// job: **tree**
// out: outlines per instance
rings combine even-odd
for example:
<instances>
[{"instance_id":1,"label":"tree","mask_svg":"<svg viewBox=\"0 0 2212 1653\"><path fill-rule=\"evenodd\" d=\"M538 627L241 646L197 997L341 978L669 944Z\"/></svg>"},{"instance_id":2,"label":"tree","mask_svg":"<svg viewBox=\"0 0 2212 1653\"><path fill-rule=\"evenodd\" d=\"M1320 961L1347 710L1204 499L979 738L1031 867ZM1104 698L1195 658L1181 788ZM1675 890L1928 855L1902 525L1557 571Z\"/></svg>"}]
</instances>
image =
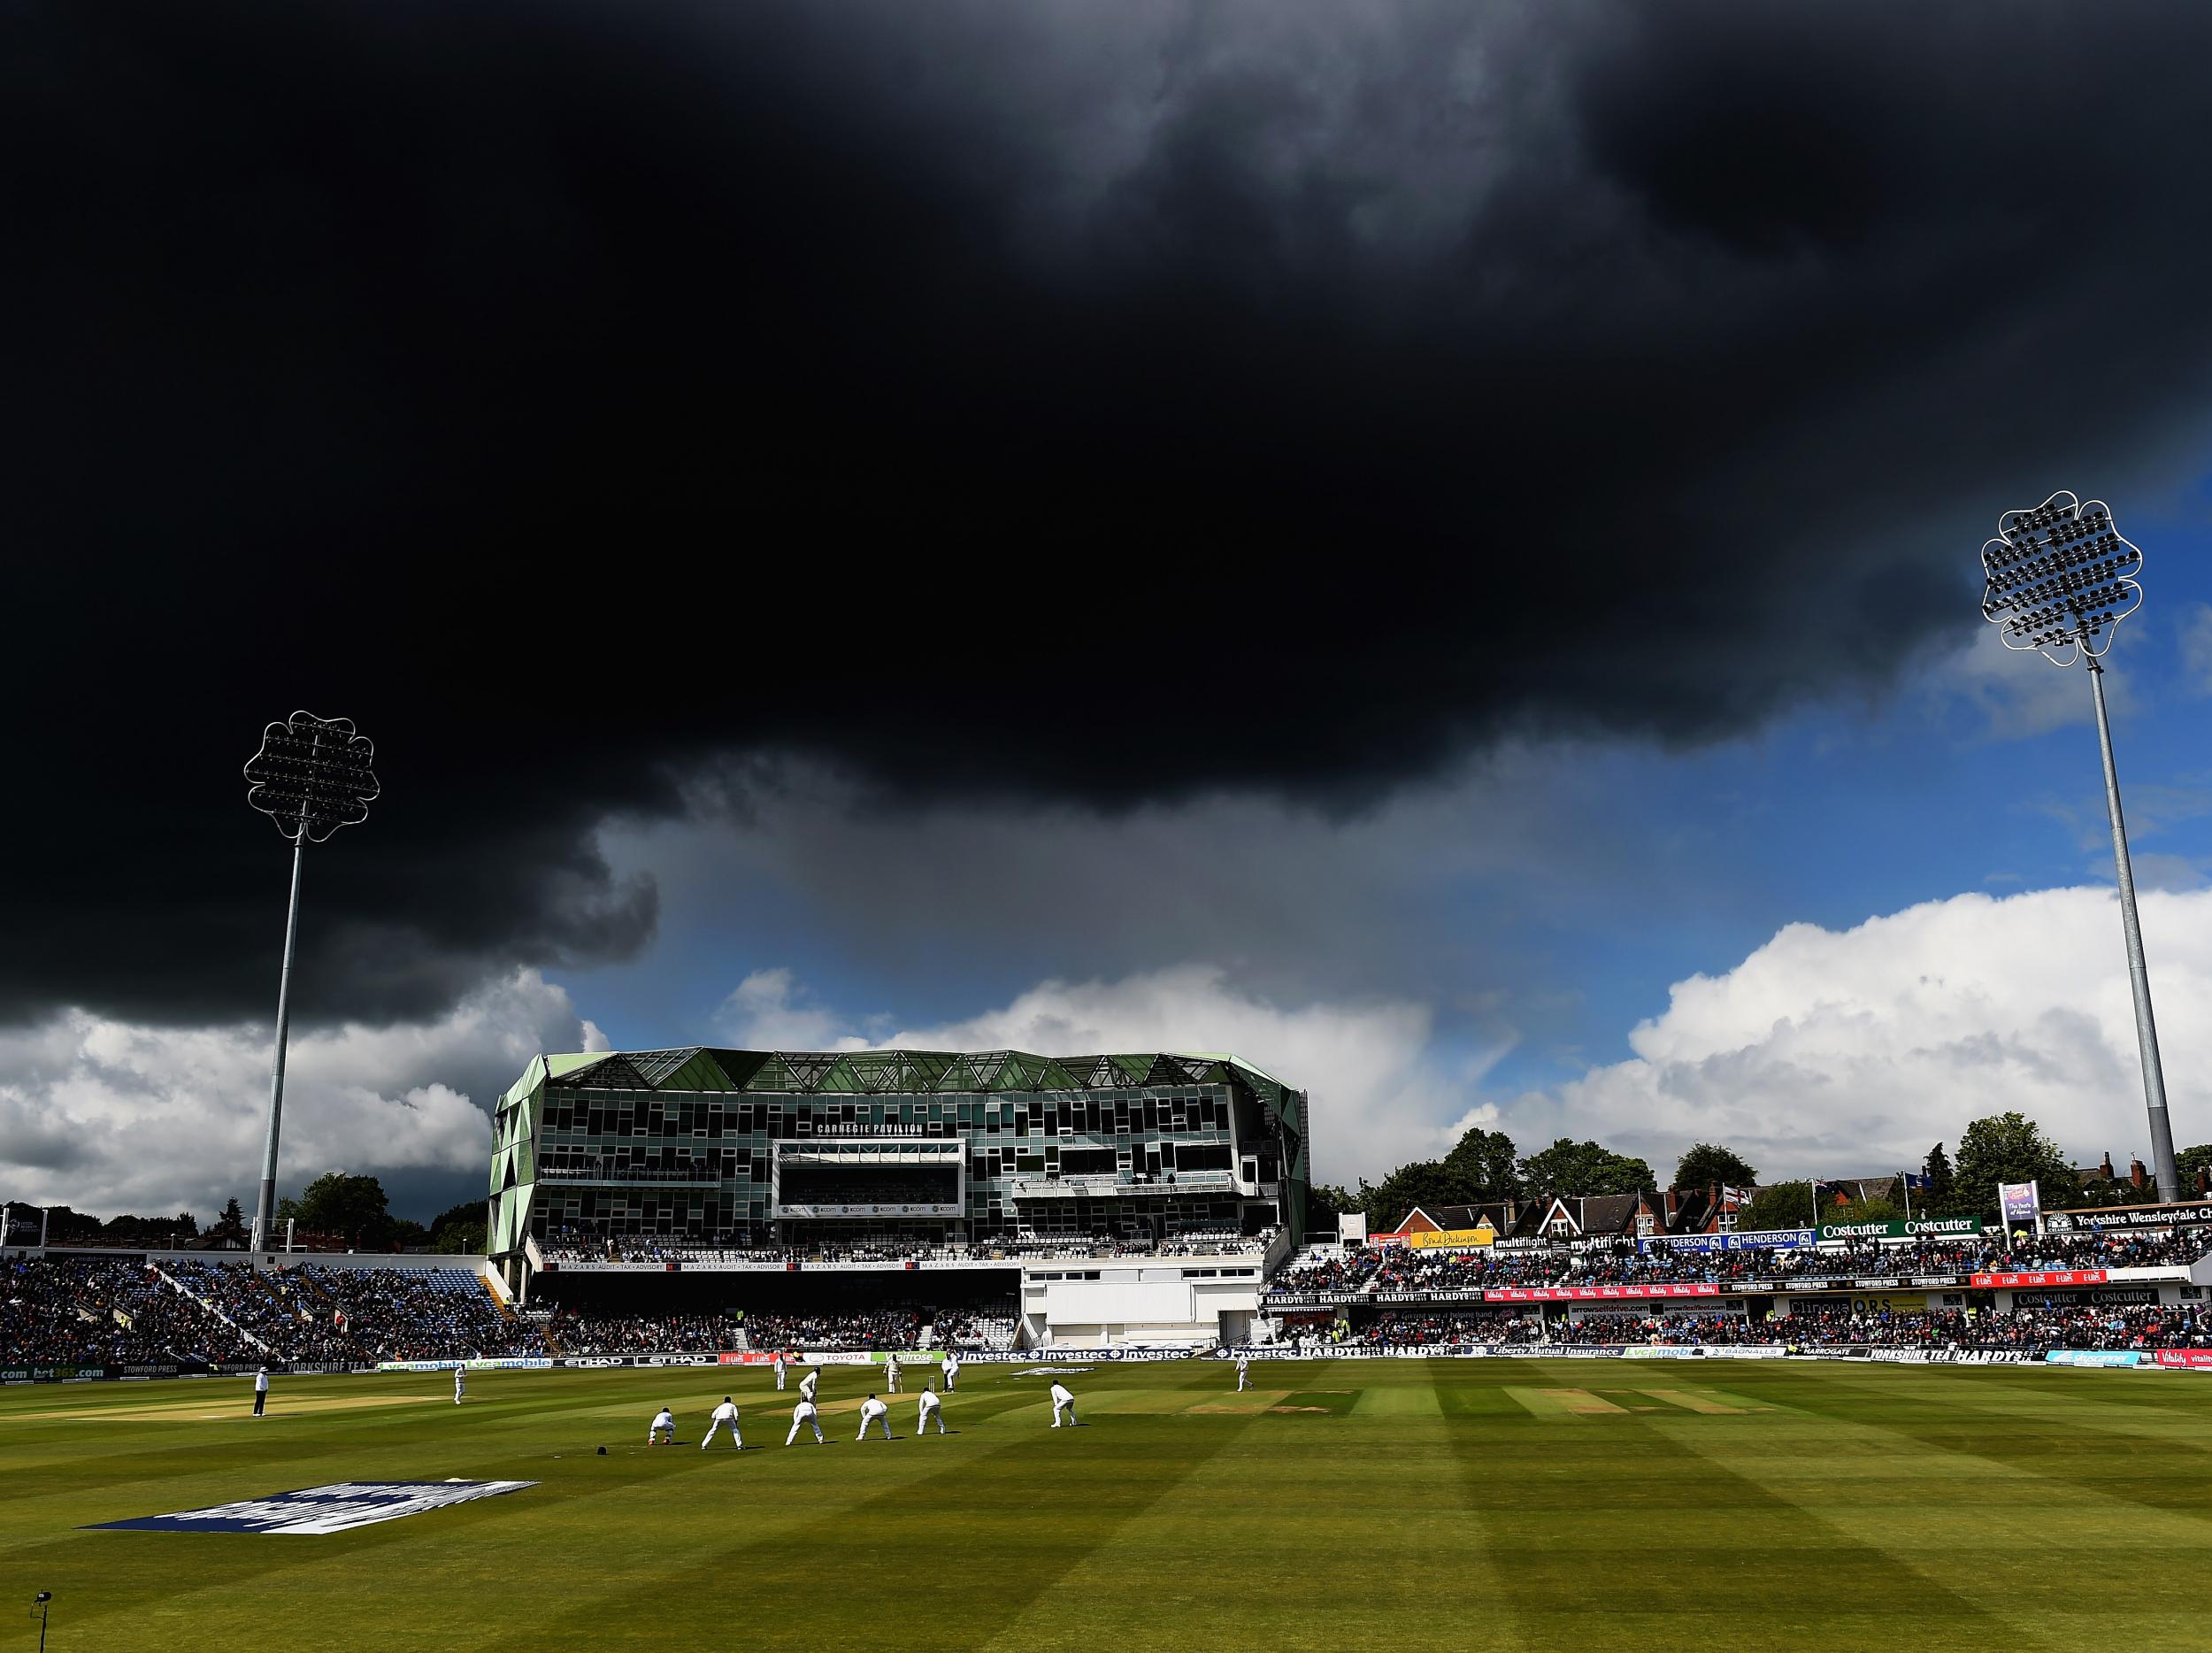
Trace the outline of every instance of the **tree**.
<instances>
[{"instance_id":1,"label":"tree","mask_svg":"<svg viewBox=\"0 0 2212 1653\"><path fill-rule=\"evenodd\" d=\"M1938 1142L1931 1149L1924 1163L1924 1176L1927 1184L1924 1196L1924 1208L1931 1215L1942 1216L1958 1214L1953 1210L1956 1197L1955 1173L1943 1143Z\"/></svg>"},{"instance_id":2,"label":"tree","mask_svg":"<svg viewBox=\"0 0 2212 1653\"><path fill-rule=\"evenodd\" d=\"M464 1202L448 1209L431 1220L427 1233L434 1239L451 1225L473 1223L480 1228L486 1220L486 1201L480 1198Z\"/></svg>"},{"instance_id":3,"label":"tree","mask_svg":"<svg viewBox=\"0 0 2212 1653\"><path fill-rule=\"evenodd\" d=\"M1971 1120L1960 1139L1955 1177L1955 1200L1962 1214L1991 1217L1996 1213L1998 1183L2038 1182L2043 1204L2053 1208L2075 1203L2078 1191L2077 1176L2066 1157L2035 1123L2016 1111Z\"/></svg>"},{"instance_id":4,"label":"tree","mask_svg":"<svg viewBox=\"0 0 2212 1653\"><path fill-rule=\"evenodd\" d=\"M1733 1150L1724 1146L1698 1142L1681 1157L1671 1186L1679 1188L1700 1188L1717 1185L1749 1188L1757 1183L1756 1169Z\"/></svg>"},{"instance_id":5,"label":"tree","mask_svg":"<svg viewBox=\"0 0 2212 1653\"><path fill-rule=\"evenodd\" d=\"M1522 1160L1519 1169L1524 1186L1530 1196L1543 1199L1632 1193L1656 1188L1656 1180L1646 1161L1614 1153L1594 1142L1577 1142L1563 1136L1548 1148Z\"/></svg>"},{"instance_id":6,"label":"tree","mask_svg":"<svg viewBox=\"0 0 2212 1653\"><path fill-rule=\"evenodd\" d=\"M486 1222L480 1217L472 1221L455 1221L445 1225L437 1230L429 1246L433 1252L449 1255L480 1255L484 1251L487 1234Z\"/></svg>"},{"instance_id":7,"label":"tree","mask_svg":"<svg viewBox=\"0 0 2212 1653\"><path fill-rule=\"evenodd\" d=\"M229 1241L245 1241L249 1236L248 1226L238 1197L233 1196L226 1202L217 1220L209 1232L214 1238Z\"/></svg>"},{"instance_id":8,"label":"tree","mask_svg":"<svg viewBox=\"0 0 2212 1653\"><path fill-rule=\"evenodd\" d=\"M384 1242L390 1226L387 1196L377 1177L354 1176L334 1170L311 1180L295 1201L287 1201L278 1215L292 1217L306 1231L341 1236L357 1249L372 1249Z\"/></svg>"},{"instance_id":9,"label":"tree","mask_svg":"<svg viewBox=\"0 0 2212 1653\"><path fill-rule=\"evenodd\" d=\"M1356 1195L1340 1186L1317 1183L1309 1185L1306 1203L1308 1233L1324 1233L1337 1226L1336 1219L1346 1212L1357 1212L1363 1209ZM448 1224L444 1216L433 1225L433 1249L442 1249ZM484 1226L480 1216L475 1226L480 1238ZM451 1226L464 1226L457 1219Z\"/></svg>"},{"instance_id":10,"label":"tree","mask_svg":"<svg viewBox=\"0 0 2212 1653\"><path fill-rule=\"evenodd\" d=\"M2185 1197L2193 1193L2200 1175L2212 1169L2212 1144L2204 1144L2185 1149L2177 1155L2177 1165Z\"/></svg>"},{"instance_id":11,"label":"tree","mask_svg":"<svg viewBox=\"0 0 2212 1653\"><path fill-rule=\"evenodd\" d=\"M1774 1184L1757 1191L1753 1200L1738 1212L1737 1226L1739 1232L1801 1228L1813 1226L1814 1213L1809 1182L1801 1180ZM1829 1220L1829 1213L1824 1210L1822 1219Z\"/></svg>"},{"instance_id":12,"label":"tree","mask_svg":"<svg viewBox=\"0 0 2212 1653\"><path fill-rule=\"evenodd\" d=\"M1851 1204L1847 1210L1830 1215L1824 1212L1824 1219L1859 1223L1895 1221L1903 1219L1904 1213L1901 1206L1888 1197L1875 1196L1860 1200Z\"/></svg>"},{"instance_id":13,"label":"tree","mask_svg":"<svg viewBox=\"0 0 2212 1653\"><path fill-rule=\"evenodd\" d=\"M1357 1196L1359 1206L1366 1214L1371 1232L1389 1232L1415 1204L1432 1208L1470 1203L1476 1194L1465 1177L1438 1160L1409 1163L1389 1173L1380 1184L1371 1185L1362 1178Z\"/></svg>"},{"instance_id":14,"label":"tree","mask_svg":"<svg viewBox=\"0 0 2212 1653\"><path fill-rule=\"evenodd\" d=\"M1517 1150L1512 1140L1503 1133L1476 1126L1468 1130L1442 1162L1446 1169L1463 1178L1470 1191L1466 1200L1455 1202L1501 1201L1517 1196L1522 1188L1517 1171Z\"/></svg>"}]
</instances>

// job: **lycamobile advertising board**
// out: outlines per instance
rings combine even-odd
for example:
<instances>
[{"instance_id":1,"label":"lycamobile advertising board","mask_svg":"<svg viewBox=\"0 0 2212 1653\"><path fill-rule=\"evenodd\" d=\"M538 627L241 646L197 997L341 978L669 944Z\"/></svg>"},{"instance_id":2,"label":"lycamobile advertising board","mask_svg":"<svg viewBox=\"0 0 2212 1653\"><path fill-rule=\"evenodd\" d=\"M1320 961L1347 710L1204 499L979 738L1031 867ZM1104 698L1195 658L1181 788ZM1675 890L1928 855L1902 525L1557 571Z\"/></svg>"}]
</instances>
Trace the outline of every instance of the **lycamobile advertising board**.
<instances>
[{"instance_id":1,"label":"lycamobile advertising board","mask_svg":"<svg viewBox=\"0 0 2212 1653\"><path fill-rule=\"evenodd\" d=\"M1917 1219L1859 1223L1822 1224L1818 1235L1822 1242L1920 1238L1973 1237L1984 1232L1979 1218Z\"/></svg>"}]
</instances>

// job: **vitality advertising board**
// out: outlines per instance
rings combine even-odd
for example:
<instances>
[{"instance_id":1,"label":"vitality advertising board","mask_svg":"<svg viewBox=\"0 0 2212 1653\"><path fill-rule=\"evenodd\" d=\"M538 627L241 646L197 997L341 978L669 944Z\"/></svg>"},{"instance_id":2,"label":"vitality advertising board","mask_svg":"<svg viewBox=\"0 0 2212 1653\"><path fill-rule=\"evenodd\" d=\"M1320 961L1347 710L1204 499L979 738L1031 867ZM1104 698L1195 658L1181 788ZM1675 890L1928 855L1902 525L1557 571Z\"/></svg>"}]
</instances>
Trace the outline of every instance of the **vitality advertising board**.
<instances>
[{"instance_id":1,"label":"vitality advertising board","mask_svg":"<svg viewBox=\"0 0 2212 1653\"><path fill-rule=\"evenodd\" d=\"M1978 1272L1970 1276L1970 1285L1978 1289L2008 1289L2099 1285L2107 1281L2108 1275L2105 1270L2071 1270L2066 1271Z\"/></svg>"},{"instance_id":2,"label":"vitality advertising board","mask_svg":"<svg viewBox=\"0 0 2212 1653\"><path fill-rule=\"evenodd\" d=\"M1671 1297L1699 1297L1720 1295L1721 1287L1711 1283L1699 1282L1624 1286L1554 1287L1486 1288L1480 1294L1486 1303L1570 1301L1637 1301Z\"/></svg>"},{"instance_id":3,"label":"vitality advertising board","mask_svg":"<svg viewBox=\"0 0 2212 1653\"><path fill-rule=\"evenodd\" d=\"M2154 1359L2157 1366L2174 1369L2212 1370L2212 1349L2162 1349L2155 1351Z\"/></svg>"}]
</instances>

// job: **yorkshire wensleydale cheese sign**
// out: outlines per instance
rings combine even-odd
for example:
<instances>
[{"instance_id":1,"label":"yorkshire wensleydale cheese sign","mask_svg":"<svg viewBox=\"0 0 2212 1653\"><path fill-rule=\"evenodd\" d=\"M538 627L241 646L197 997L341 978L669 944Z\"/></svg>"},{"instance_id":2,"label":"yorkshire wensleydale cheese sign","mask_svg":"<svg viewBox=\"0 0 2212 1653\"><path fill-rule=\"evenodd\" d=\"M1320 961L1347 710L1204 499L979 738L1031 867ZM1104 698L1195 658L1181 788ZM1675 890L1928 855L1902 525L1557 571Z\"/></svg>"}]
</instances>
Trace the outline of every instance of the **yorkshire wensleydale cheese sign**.
<instances>
[{"instance_id":1,"label":"yorkshire wensleydale cheese sign","mask_svg":"<svg viewBox=\"0 0 2212 1653\"><path fill-rule=\"evenodd\" d=\"M1823 1224L1818 1231L1822 1242L1918 1238L1972 1237L1983 1232L1983 1224L1978 1218L1918 1219L1858 1223Z\"/></svg>"}]
</instances>

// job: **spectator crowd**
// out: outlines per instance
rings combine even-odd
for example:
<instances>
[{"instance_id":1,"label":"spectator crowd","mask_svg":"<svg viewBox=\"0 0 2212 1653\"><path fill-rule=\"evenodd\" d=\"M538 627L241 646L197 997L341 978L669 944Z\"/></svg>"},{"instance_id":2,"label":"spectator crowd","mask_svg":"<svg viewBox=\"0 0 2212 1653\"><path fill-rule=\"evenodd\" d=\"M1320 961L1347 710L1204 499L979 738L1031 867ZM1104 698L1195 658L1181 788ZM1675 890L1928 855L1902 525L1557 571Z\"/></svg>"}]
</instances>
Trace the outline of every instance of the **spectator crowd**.
<instances>
[{"instance_id":1,"label":"spectator crowd","mask_svg":"<svg viewBox=\"0 0 2212 1653\"><path fill-rule=\"evenodd\" d=\"M0 1265L0 1365L234 1364L275 1360L334 1364L543 1353L543 1340L535 1328L503 1313L475 1273L466 1269L411 1270L331 1267L309 1264L265 1272L242 1263L180 1262L157 1266L133 1257L15 1258Z\"/></svg>"}]
</instances>

